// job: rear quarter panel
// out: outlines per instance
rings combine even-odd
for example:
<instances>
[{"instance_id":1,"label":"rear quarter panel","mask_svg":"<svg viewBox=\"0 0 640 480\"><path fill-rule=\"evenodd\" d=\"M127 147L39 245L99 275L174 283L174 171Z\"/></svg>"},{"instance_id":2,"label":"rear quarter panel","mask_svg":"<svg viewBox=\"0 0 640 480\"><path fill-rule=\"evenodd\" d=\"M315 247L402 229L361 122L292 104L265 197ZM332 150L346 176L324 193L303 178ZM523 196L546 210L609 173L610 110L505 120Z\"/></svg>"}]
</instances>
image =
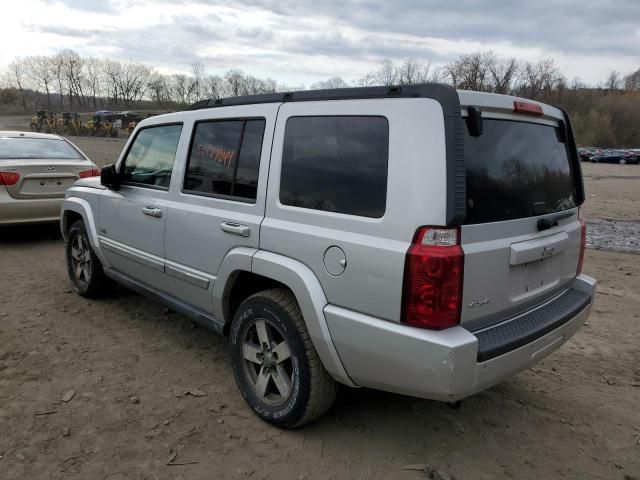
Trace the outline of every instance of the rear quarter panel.
<instances>
[{"instance_id":1,"label":"rear quarter panel","mask_svg":"<svg viewBox=\"0 0 640 480\"><path fill-rule=\"evenodd\" d=\"M260 248L292 257L308 266L319 279L329 303L393 321L400 321L403 276L406 253L417 227L427 224L444 224L446 220L446 179L445 138L442 108L437 101L429 99L382 99L376 100L322 101L284 104L279 111L275 134L267 195L266 215L261 228ZM382 218L368 218L283 205L279 199L283 141L287 118L294 116L322 116L341 115L385 116L389 124L389 148L386 210ZM339 276L330 275L325 267L324 254L330 246L339 246L346 254L346 270Z\"/></svg>"}]
</instances>

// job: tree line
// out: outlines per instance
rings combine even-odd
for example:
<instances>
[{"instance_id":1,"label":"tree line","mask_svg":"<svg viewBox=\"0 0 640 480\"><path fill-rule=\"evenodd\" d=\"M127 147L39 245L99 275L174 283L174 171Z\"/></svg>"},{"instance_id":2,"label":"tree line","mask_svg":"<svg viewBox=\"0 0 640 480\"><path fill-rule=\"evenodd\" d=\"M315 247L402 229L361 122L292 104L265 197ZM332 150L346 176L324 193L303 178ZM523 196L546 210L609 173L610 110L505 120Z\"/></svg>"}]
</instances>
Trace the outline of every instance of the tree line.
<instances>
[{"instance_id":1,"label":"tree line","mask_svg":"<svg viewBox=\"0 0 640 480\"><path fill-rule=\"evenodd\" d=\"M31 111L38 109L54 110L123 109L132 108L179 109L204 98L218 98L301 89L306 87L281 84L272 78L259 78L237 69L231 69L221 75L208 75L202 63L194 63L189 74L162 74L143 63L82 56L72 50L64 50L54 55L15 58L0 78L0 110ZM520 96L562 106L571 113L578 140L581 144L608 147L640 147L640 69L624 75L614 71L598 85L587 86L578 78L568 80L550 59L537 62L523 62L513 58L501 58L491 51L464 54L442 67L411 59L400 62L385 60L375 69L362 77L348 82L338 76L309 85L311 89L383 85L407 85L430 82L446 82L458 88Z\"/></svg>"}]
</instances>

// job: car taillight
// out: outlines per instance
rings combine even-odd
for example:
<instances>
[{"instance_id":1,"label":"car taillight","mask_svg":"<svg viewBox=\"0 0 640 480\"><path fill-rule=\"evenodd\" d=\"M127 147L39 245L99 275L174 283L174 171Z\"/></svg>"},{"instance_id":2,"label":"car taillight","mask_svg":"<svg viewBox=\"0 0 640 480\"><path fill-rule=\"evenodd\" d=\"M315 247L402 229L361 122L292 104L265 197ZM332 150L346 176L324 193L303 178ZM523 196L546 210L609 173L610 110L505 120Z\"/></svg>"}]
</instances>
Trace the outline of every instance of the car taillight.
<instances>
[{"instance_id":1,"label":"car taillight","mask_svg":"<svg viewBox=\"0 0 640 480\"><path fill-rule=\"evenodd\" d=\"M100 170L96 168L93 169L84 171L83 171L79 173L79 177L82 178L100 176L101 174Z\"/></svg>"},{"instance_id":2,"label":"car taillight","mask_svg":"<svg viewBox=\"0 0 640 480\"><path fill-rule=\"evenodd\" d=\"M0 172L0 185L8 185L8 186L16 184L20 177L20 175L16 173L10 172Z\"/></svg>"},{"instance_id":3,"label":"car taillight","mask_svg":"<svg viewBox=\"0 0 640 480\"><path fill-rule=\"evenodd\" d=\"M459 324L462 295L462 287L464 263L464 253L460 244L460 231L456 228L422 227L416 233L412 244L407 251L404 276L402 312L402 322L417 327L433 329L443 329Z\"/></svg>"},{"instance_id":4,"label":"car taillight","mask_svg":"<svg viewBox=\"0 0 640 480\"><path fill-rule=\"evenodd\" d=\"M514 110L513 108L514 113L518 113L539 116L543 116L543 110L541 106L537 104L529 102L518 101L514 101Z\"/></svg>"},{"instance_id":5,"label":"car taillight","mask_svg":"<svg viewBox=\"0 0 640 480\"><path fill-rule=\"evenodd\" d=\"M579 255L576 274L578 275L581 274L583 266L584 256L586 245L586 223L584 219L580 219L581 227L581 239Z\"/></svg>"}]
</instances>

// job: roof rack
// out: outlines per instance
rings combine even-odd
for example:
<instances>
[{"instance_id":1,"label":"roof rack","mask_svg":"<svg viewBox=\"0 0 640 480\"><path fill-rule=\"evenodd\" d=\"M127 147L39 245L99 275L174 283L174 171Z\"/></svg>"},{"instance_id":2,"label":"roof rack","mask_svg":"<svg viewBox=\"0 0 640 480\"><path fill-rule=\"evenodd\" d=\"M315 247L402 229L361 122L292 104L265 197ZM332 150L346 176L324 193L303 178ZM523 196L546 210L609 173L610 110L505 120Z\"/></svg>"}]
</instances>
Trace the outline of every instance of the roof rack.
<instances>
[{"instance_id":1,"label":"roof rack","mask_svg":"<svg viewBox=\"0 0 640 480\"><path fill-rule=\"evenodd\" d=\"M385 98L420 97L433 98L444 104L443 100L450 99L453 92L457 97L456 89L450 85L435 83L399 86L363 87L299 91L253 95L223 98L219 99L207 99L196 102L190 106L189 110L254 104L311 101L358 99Z\"/></svg>"}]
</instances>

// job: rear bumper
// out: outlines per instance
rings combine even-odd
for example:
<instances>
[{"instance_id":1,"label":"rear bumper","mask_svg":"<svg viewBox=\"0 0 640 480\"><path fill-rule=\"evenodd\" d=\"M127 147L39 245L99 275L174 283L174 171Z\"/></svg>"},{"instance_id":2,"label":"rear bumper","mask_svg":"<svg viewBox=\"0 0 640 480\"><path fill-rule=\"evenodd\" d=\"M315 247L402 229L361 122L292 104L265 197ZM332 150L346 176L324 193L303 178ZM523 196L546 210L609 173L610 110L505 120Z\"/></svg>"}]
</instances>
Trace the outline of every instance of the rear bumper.
<instances>
[{"instance_id":1,"label":"rear bumper","mask_svg":"<svg viewBox=\"0 0 640 480\"><path fill-rule=\"evenodd\" d=\"M4 186L0 186L0 225L16 225L21 224L59 221L63 197L57 198L23 199L16 199L11 197Z\"/></svg>"},{"instance_id":2,"label":"rear bumper","mask_svg":"<svg viewBox=\"0 0 640 480\"><path fill-rule=\"evenodd\" d=\"M533 365L557 349L577 331L589 315L596 289L596 280L585 275L580 275L573 282L570 288L588 295L588 303L563 321L547 325L540 335L524 343L520 341L515 348L483 361L477 336L462 327L456 327L441 331L432 331L415 328L371 317L330 305L325 308L325 314L334 344L341 360L349 376L357 385L424 398L446 401L455 401L483 390Z\"/></svg>"}]
</instances>

